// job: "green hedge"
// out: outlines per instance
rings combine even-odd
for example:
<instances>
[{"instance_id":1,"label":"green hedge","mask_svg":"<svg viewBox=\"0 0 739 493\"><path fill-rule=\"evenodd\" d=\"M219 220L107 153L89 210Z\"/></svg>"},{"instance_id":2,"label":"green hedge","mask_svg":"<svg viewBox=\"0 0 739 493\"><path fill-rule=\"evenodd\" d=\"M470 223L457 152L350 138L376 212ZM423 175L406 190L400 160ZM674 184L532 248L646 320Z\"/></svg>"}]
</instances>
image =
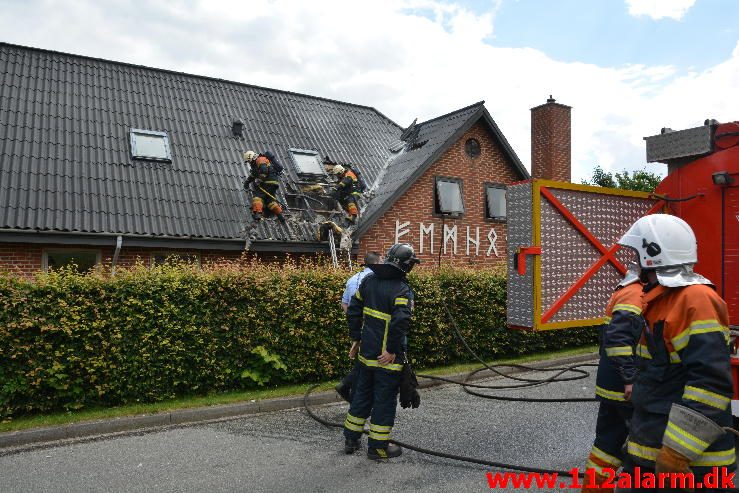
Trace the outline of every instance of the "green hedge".
<instances>
[{"instance_id":1,"label":"green hedge","mask_svg":"<svg viewBox=\"0 0 739 493\"><path fill-rule=\"evenodd\" d=\"M247 268L225 267L201 270L170 265L149 270L142 267L120 272L116 277L62 273L43 274L33 282L0 275L0 417L92 406L158 401L182 395L248 388L255 384L241 375L254 364L255 350L261 346L287 366L271 383L319 381L339 377L350 368L346 356L348 338L339 300L348 273L315 266L287 266L279 268L256 264ZM439 274L421 271L410 276L417 301L409 340L412 359L421 367L471 360L447 324L441 304L448 303L470 345L483 357L493 358L595 343L593 329L580 329L537 334L505 329L505 278L490 271L448 270Z\"/></svg>"}]
</instances>

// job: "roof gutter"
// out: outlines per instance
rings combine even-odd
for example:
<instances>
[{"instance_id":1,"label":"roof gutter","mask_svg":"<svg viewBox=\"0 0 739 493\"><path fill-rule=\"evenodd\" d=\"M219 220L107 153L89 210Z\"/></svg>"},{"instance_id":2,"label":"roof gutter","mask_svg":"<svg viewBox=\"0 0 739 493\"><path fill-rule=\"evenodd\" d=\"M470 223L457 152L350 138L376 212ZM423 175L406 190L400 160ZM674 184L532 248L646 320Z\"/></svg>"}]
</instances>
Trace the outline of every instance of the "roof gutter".
<instances>
[{"instance_id":1,"label":"roof gutter","mask_svg":"<svg viewBox=\"0 0 739 493\"><path fill-rule=\"evenodd\" d=\"M244 239L212 238L206 238L186 236L146 235L110 233L92 233L69 231L47 231L16 229L0 229L0 242L37 243L65 244L70 245L86 245L115 246L119 237L126 238L126 246L135 247L170 248L177 249L196 249L242 251L245 245Z\"/></svg>"}]
</instances>

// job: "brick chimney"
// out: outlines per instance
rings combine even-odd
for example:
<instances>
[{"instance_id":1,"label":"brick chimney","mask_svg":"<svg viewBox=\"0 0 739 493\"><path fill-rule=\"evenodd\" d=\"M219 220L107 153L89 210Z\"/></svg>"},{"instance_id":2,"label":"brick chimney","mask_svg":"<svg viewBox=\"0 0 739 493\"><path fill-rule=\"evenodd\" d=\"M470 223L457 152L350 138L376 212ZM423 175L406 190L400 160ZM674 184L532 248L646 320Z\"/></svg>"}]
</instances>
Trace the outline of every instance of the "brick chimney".
<instances>
[{"instance_id":1,"label":"brick chimney","mask_svg":"<svg viewBox=\"0 0 739 493\"><path fill-rule=\"evenodd\" d=\"M556 102L551 95L546 103L531 109L531 172L532 178L539 178L567 182L571 181L571 107Z\"/></svg>"}]
</instances>

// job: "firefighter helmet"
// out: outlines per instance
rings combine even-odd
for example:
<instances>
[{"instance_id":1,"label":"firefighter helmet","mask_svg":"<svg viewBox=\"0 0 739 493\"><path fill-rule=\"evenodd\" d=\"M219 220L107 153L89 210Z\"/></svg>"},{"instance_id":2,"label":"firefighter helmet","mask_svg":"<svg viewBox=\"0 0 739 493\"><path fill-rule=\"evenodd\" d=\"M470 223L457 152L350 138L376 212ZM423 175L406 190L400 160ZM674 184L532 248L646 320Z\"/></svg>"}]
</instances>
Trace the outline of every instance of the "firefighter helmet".
<instances>
[{"instance_id":1,"label":"firefighter helmet","mask_svg":"<svg viewBox=\"0 0 739 493\"><path fill-rule=\"evenodd\" d=\"M344 174L346 170L343 166L337 164L333 167L332 172L337 175Z\"/></svg>"},{"instance_id":2,"label":"firefighter helmet","mask_svg":"<svg viewBox=\"0 0 739 493\"><path fill-rule=\"evenodd\" d=\"M693 231L685 221L675 216L667 214L652 214L638 219L618 242L621 245L632 248L637 252L640 266L644 269L657 269L670 266L691 265L697 263L697 242Z\"/></svg>"},{"instance_id":3,"label":"firefighter helmet","mask_svg":"<svg viewBox=\"0 0 739 493\"><path fill-rule=\"evenodd\" d=\"M270 162L268 158L264 156L258 156L255 161L255 163L257 166L264 165L262 164L266 165L270 164Z\"/></svg>"},{"instance_id":4,"label":"firefighter helmet","mask_svg":"<svg viewBox=\"0 0 739 493\"><path fill-rule=\"evenodd\" d=\"M253 162L257 157L257 153L253 151L249 150L245 152L243 156L243 160L246 162Z\"/></svg>"},{"instance_id":5,"label":"firefighter helmet","mask_svg":"<svg viewBox=\"0 0 739 493\"><path fill-rule=\"evenodd\" d=\"M405 273L409 273L413 269L414 265L422 262L416 256L413 247L409 244L400 243L393 245L388 251L384 263L395 267Z\"/></svg>"}]
</instances>

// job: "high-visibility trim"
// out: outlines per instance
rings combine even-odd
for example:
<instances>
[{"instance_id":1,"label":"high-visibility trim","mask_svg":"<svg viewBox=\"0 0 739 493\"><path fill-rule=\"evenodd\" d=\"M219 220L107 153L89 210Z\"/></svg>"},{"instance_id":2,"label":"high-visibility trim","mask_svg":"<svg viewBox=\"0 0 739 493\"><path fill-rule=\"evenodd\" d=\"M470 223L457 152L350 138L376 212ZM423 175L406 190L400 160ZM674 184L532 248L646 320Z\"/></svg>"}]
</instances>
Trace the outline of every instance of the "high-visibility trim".
<instances>
[{"instance_id":1,"label":"high-visibility trim","mask_svg":"<svg viewBox=\"0 0 739 493\"><path fill-rule=\"evenodd\" d=\"M381 365L377 360L371 360L366 358L361 355L358 355L359 361L369 367L376 367L388 370L397 371L402 371L403 365L394 363L385 365Z\"/></svg>"},{"instance_id":2,"label":"high-visibility trim","mask_svg":"<svg viewBox=\"0 0 739 493\"><path fill-rule=\"evenodd\" d=\"M659 449L643 445L633 442L629 440L627 443L627 451L630 455L634 456L654 462L656 460L659 450Z\"/></svg>"},{"instance_id":3,"label":"high-visibility trim","mask_svg":"<svg viewBox=\"0 0 739 493\"><path fill-rule=\"evenodd\" d=\"M722 332L726 340L729 341L729 332L728 328L722 325L716 319L710 319L708 320L698 320L693 322L677 336L671 339L672 344L676 351L680 351L687 346L691 336L696 335L714 332Z\"/></svg>"},{"instance_id":4,"label":"high-visibility trim","mask_svg":"<svg viewBox=\"0 0 739 493\"><path fill-rule=\"evenodd\" d=\"M641 308L635 305L629 304L616 304L613 308L612 312L613 311L627 311L633 313L639 316L642 312Z\"/></svg>"},{"instance_id":5,"label":"high-visibility trim","mask_svg":"<svg viewBox=\"0 0 739 493\"><path fill-rule=\"evenodd\" d=\"M684 390L683 399L696 401L721 410L725 410L731 401L731 399L720 394L696 387L686 385Z\"/></svg>"},{"instance_id":6,"label":"high-visibility trim","mask_svg":"<svg viewBox=\"0 0 739 493\"><path fill-rule=\"evenodd\" d=\"M370 423L370 430L381 432L385 432L389 433L392 429L392 426L378 425L377 425Z\"/></svg>"},{"instance_id":7,"label":"high-visibility trim","mask_svg":"<svg viewBox=\"0 0 739 493\"><path fill-rule=\"evenodd\" d=\"M669 353L670 362L673 363L681 363L681 359L678 353L674 351L673 351Z\"/></svg>"},{"instance_id":8,"label":"high-visibility trim","mask_svg":"<svg viewBox=\"0 0 739 493\"><path fill-rule=\"evenodd\" d=\"M280 182L271 180L269 181L263 181L262 183L266 184L270 184L279 185L279 183Z\"/></svg>"},{"instance_id":9,"label":"high-visibility trim","mask_svg":"<svg viewBox=\"0 0 739 493\"><path fill-rule=\"evenodd\" d=\"M377 454L382 458L387 458L387 451L384 449L375 449Z\"/></svg>"},{"instance_id":10,"label":"high-visibility trim","mask_svg":"<svg viewBox=\"0 0 739 493\"><path fill-rule=\"evenodd\" d=\"M605 348L606 355L610 357L625 356L633 356L633 348L630 346L618 346L616 347L609 347Z\"/></svg>"},{"instance_id":11,"label":"high-visibility trim","mask_svg":"<svg viewBox=\"0 0 739 493\"><path fill-rule=\"evenodd\" d=\"M352 431L363 433L364 429L364 424L367 419L359 418L355 417L348 413L344 423L344 427Z\"/></svg>"},{"instance_id":12,"label":"high-visibility trim","mask_svg":"<svg viewBox=\"0 0 739 493\"><path fill-rule=\"evenodd\" d=\"M390 321L391 319L391 315L368 307L364 307L363 309L363 313L382 320L386 321Z\"/></svg>"},{"instance_id":13,"label":"high-visibility trim","mask_svg":"<svg viewBox=\"0 0 739 493\"><path fill-rule=\"evenodd\" d=\"M395 305L407 305L408 303L408 299L403 297L399 297L395 299Z\"/></svg>"},{"instance_id":14,"label":"high-visibility trim","mask_svg":"<svg viewBox=\"0 0 739 493\"><path fill-rule=\"evenodd\" d=\"M355 292L355 295L354 295L358 300L363 301L363 299L359 290L358 288Z\"/></svg>"},{"instance_id":15,"label":"high-visibility trim","mask_svg":"<svg viewBox=\"0 0 739 493\"><path fill-rule=\"evenodd\" d=\"M610 323L612 319L613 318L609 316L605 316L607 317L604 317L604 323L606 324L610 324Z\"/></svg>"},{"instance_id":16,"label":"high-visibility trim","mask_svg":"<svg viewBox=\"0 0 739 493\"><path fill-rule=\"evenodd\" d=\"M603 451L594 445L591 450L591 454L601 460L609 464L617 467L621 465L622 461L614 456L611 455Z\"/></svg>"},{"instance_id":17,"label":"high-visibility trim","mask_svg":"<svg viewBox=\"0 0 739 493\"><path fill-rule=\"evenodd\" d=\"M369 438L373 438L371 439L386 441L390 439L390 434L393 426L389 426L375 425L370 422L370 427Z\"/></svg>"},{"instance_id":18,"label":"high-visibility trim","mask_svg":"<svg viewBox=\"0 0 739 493\"><path fill-rule=\"evenodd\" d=\"M610 400L619 401L625 401L625 399L622 392L617 392L608 390L598 386L596 386L595 391L596 395Z\"/></svg>"},{"instance_id":19,"label":"high-visibility trim","mask_svg":"<svg viewBox=\"0 0 739 493\"><path fill-rule=\"evenodd\" d=\"M698 459L690 463L691 466L714 467L727 466L733 464L736 460L735 447L730 449L721 451L704 452Z\"/></svg>"},{"instance_id":20,"label":"high-visibility trim","mask_svg":"<svg viewBox=\"0 0 739 493\"><path fill-rule=\"evenodd\" d=\"M652 359L652 357L649 351L647 346L643 344L638 344L636 348L636 355L643 358L648 359Z\"/></svg>"},{"instance_id":21,"label":"high-visibility trim","mask_svg":"<svg viewBox=\"0 0 739 493\"><path fill-rule=\"evenodd\" d=\"M671 448L676 449L679 453L683 449L691 451L697 454L702 454L710 444L689 433L671 422L668 422L663 439L664 444Z\"/></svg>"}]
</instances>

